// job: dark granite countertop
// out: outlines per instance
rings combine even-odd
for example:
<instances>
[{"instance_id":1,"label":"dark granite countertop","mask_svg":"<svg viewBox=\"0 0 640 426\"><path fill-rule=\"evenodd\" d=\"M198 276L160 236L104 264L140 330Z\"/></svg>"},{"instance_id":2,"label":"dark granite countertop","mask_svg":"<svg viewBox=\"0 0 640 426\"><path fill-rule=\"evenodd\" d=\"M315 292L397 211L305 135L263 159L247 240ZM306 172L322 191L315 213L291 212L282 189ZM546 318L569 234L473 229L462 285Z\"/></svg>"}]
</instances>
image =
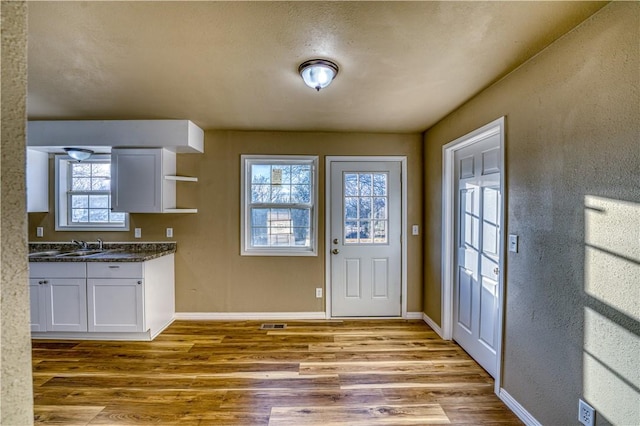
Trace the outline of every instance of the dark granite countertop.
<instances>
[{"instance_id":1,"label":"dark granite countertop","mask_svg":"<svg viewBox=\"0 0 640 426\"><path fill-rule=\"evenodd\" d=\"M77 245L69 243L29 243L29 262L139 262L151 260L159 257L171 254L176 252L177 244L174 242L161 242L155 243L151 242L139 243L104 243L102 252L98 250L97 243L89 243L87 250L81 249Z\"/></svg>"}]
</instances>

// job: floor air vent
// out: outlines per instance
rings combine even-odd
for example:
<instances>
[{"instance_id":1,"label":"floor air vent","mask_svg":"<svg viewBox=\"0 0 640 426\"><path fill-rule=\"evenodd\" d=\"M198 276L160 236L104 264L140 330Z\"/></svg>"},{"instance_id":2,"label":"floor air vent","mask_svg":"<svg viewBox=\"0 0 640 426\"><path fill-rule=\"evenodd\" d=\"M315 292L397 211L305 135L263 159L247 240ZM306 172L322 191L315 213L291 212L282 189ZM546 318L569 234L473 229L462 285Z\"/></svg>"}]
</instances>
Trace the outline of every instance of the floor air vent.
<instances>
[{"instance_id":1,"label":"floor air vent","mask_svg":"<svg viewBox=\"0 0 640 426\"><path fill-rule=\"evenodd\" d=\"M275 323L277 324L262 324L260 328L261 329L269 329L267 330L274 329L284 329L286 328L286 324L281 323L279 324Z\"/></svg>"}]
</instances>

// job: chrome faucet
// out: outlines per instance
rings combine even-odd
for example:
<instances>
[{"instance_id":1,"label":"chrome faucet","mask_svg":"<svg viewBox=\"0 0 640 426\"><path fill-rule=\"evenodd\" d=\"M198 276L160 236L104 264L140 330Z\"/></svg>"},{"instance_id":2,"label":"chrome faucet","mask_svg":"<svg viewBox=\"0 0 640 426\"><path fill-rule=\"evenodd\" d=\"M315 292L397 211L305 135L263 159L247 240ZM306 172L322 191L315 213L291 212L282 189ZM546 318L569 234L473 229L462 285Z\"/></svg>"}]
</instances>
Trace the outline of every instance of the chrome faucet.
<instances>
[{"instance_id":1,"label":"chrome faucet","mask_svg":"<svg viewBox=\"0 0 640 426\"><path fill-rule=\"evenodd\" d=\"M103 240L99 238L97 238L98 248L101 252L103 249Z\"/></svg>"},{"instance_id":2,"label":"chrome faucet","mask_svg":"<svg viewBox=\"0 0 640 426\"><path fill-rule=\"evenodd\" d=\"M86 250L88 247L86 242L84 241L82 241L72 240L71 243L76 244L80 247L80 249Z\"/></svg>"}]
</instances>

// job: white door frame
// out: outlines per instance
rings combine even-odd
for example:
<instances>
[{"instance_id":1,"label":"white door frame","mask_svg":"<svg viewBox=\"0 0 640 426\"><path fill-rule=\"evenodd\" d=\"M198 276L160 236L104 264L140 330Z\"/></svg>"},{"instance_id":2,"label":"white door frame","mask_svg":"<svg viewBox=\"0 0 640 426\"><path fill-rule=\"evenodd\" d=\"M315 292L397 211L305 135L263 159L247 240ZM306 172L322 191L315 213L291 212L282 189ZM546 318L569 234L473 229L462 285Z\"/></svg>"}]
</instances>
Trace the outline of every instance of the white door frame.
<instances>
[{"instance_id":1,"label":"white door frame","mask_svg":"<svg viewBox=\"0 0 640 426\"><path fill-rule=\"evenodd\" d=\"M442 224L442 298L441 302L442 316L442 337L447 340L452 340L454 319L453 299L455 270L455 165L454 156L455 152L489 136L498 134L500 142L500 183L501 189L500 224L501 234L499 251L500 255L498 285L498 332L496 352L497 358L497 364L495 382L495 392L499 393L501 380L503 325L504 308L505 304L504 296L505 256L505 207L506 193L505 178L506 172L504 168L505 160L505 117L503 116L443 146L443 180L442 195L443 199Z\"/></svg>"},{"instance_id":2,"label":"white door frame","mask_svg":"<svg viewBox=\"0 0 640 426\"><path fill-rule=\"evenodd\" d=\"M325 270L325 283L326 319L332 318L331 305L331 228L330 224L331 216L331 162L401 162L401 258L401 312L402 318L407 318L407 204L407 156L326 156L325 169Z\"/></svg>"}]
</instances>

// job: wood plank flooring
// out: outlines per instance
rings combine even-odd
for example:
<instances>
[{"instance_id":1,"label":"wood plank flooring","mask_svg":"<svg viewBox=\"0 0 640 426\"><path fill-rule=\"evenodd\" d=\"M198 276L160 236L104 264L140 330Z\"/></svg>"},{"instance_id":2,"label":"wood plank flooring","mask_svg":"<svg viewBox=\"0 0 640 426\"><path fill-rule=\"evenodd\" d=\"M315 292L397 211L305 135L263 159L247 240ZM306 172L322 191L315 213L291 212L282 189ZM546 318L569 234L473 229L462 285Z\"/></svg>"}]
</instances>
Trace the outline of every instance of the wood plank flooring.
<instances>
[{"instance_id":1,"label":"wood plank flooring","mask_svg":"<svg viewBox=\"0 0 640 426\"><path fill-rule=\"evenodd\" d=\"M79 425L269 425L273 426L336 425L426 425L430 424L517 425L522 424L493 393L493 380L455 343L443 341L421 320L357 320L351 321L288 321L284 330L259 330L260 321L177 321L152 342L80 341L33 341L33 365L36 424Z\"/></svg>"}]
</instances>

